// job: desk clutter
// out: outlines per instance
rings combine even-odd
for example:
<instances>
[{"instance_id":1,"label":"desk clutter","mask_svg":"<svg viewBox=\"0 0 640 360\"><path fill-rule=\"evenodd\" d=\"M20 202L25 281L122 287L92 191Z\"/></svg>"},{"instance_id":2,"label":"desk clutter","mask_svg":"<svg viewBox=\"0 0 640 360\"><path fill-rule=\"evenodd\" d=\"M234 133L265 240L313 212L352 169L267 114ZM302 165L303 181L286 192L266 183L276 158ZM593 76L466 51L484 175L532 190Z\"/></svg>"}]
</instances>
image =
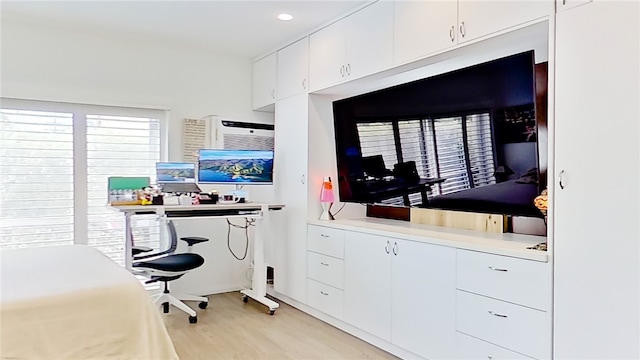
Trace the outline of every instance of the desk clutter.
<instances>
[{"instance_id":1,"label":"desk clutter","mask_svg":"<svg viewBox=\"0 0 640 360\"><path fill-rule=\"evenodd\" d=\"M217 190L206 192L201 191L199 187L197 189L189 187L182 188L178 186L167 187L163 184L159 185L151 185L149 177L109 177L108 182L108 201L110 205L182 205L246 203L248 195L246 191L242 190L233 190L220 196ZM186 185L196 185L194 184L183 184Z\"/></svg>"}]
</instances>

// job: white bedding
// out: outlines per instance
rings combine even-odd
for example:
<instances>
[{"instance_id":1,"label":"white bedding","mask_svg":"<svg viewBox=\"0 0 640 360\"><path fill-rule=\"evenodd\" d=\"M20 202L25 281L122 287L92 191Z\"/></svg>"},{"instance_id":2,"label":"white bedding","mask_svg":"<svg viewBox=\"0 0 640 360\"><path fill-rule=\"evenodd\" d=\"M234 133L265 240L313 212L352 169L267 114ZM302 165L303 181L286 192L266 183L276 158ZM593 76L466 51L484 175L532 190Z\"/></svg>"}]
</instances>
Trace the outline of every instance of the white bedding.
<instances>
[{"instance_id":1,"label":"white bedding","mask_svg":"<svg viewBox=\"0 0 640 360\"><path fill-rule=\"evenodd\" d=\"M158 310L151 302L147 293L134 276L97 250L87 246L75 245L30 249L3 249L0 253L0 358L5 359L173 359L178 358Z\"/></svg>"}]
</instances>

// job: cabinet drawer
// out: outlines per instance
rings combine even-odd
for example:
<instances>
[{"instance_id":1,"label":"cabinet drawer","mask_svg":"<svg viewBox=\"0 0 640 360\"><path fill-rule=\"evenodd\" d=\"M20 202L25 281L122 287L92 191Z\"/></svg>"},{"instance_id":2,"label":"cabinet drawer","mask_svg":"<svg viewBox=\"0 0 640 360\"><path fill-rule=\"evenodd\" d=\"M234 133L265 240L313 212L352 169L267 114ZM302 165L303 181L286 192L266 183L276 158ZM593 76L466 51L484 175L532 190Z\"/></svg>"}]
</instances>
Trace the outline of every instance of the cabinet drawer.
<instances>
[{"instance_id":1,"label":"cabinet drawer","mask_svg":"<svg viewBox=\"0 0 640 360\"><path fill-rule=\"evenodd\" d=\"M344 258L344 231L339 229L335 229L319 226L309 225L308 230L308 250L327 255L342 259Z\"/></svg>"},{"instance_id":2,"label":"cabinet drawer","mask_svg":"<svg viewBox=\"0 0 640 360\"><path fill-rule=\"evenodd\" d=\"M546 312L517 305L458 290L456 302L457 307L456 322L456 330L463 333L538 359L550 358L551 352L551 327L550 314Z\"/></svg>"},{"instance_id":3,"label":"cabinet drawer","mask_svg":"<svg viewBox=\"0 0 640 360\"><path fill-rule=\"evenodd\" d=\"M503 256L464 250L457 250L457 288L463 290L547 311L549 310L551 301L551 282L550 265L546 263Z\"/></svg>"},{"instance_id":4,"label":"cabinet drawer","mask_svg":"<svg viewBox=\"0 0 640 360\"><path fill-rule=\"evenodd\" d=\"M308 252L308 276L309 278L332 286L340 289L344 289L344 260L338 259L328 256L312 252Z\"/></svg>"},{"instance_id":5,"label":"cabinet drawer","mask_svg":"<svg viewBox=\"0 0 640 360\"><path fill-rule=\"evenodd\" d=\"M307 289L308 293L307 299L310 306L339 319L342 319L343 315L343 311L344 295L343 291L308 278L308 284Z\"/></svg>"},{"instance_id":6,"label":"cabinet drawer","mask_svg":"<svg viewBox=\"0 0 640 360\"><path fill-rule=\"evenodd\" d=\"M456 334L456 358L462 360L485 360L489 359L498 360L509 360L513 359L518 360L530 360L531 358L509 350L492 344L458 332Z\"/></svg>"}]
</instances>

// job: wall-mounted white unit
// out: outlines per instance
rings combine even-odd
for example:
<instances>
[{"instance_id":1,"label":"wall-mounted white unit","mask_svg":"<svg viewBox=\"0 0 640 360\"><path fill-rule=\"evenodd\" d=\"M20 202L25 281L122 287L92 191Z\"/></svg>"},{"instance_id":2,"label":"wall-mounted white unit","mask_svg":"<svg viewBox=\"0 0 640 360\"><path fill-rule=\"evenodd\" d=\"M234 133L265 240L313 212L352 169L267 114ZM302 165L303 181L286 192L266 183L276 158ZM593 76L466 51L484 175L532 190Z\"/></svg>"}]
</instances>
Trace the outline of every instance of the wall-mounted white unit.
<instances>
[{"instance_id":1,"label":"wall-mounted white unit","mask_svg":"<svg viewBox=\"0 0 640 360\"><path fill-rule=\"evenodd\" d=\"M215 132L215 148L239 150L243 149L254 150L274 150L274 125L269 124L230 120L218 119L216 123Z\"/></svg>"}]
</instances>

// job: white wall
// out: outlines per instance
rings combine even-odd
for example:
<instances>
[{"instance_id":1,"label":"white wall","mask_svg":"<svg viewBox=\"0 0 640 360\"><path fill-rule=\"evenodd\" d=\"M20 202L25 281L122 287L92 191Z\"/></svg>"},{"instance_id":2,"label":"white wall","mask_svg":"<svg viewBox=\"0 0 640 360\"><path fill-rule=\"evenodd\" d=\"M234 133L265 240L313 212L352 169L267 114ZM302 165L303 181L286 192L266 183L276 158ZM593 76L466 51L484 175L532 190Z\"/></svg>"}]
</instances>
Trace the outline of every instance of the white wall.
<instances>
[{"instance_id":1,"label":"white wall","mask_svg":"<svg viewBox=\"0 0 640 360\"><path fill-rule=\"evenodd\" d=\"M156 108L169 110L169 160L181 161L181 119L186 118L201 118L207 115L215 114L234 119L273 123L273 114L251 112L251 59L222 56L212 51L154 40L96 31L65 24L46 23L2 17L1 32L0 97L120 106ZM198 246L198 251L205 255L205 265L193 273L185 276L175 287L184 288L197 293L207 293L238 288L249 284L245 274L248 268L248 261L238 262L230 255L226 243L226 222L216 219L214 224L203 219L177 222L178 236L194 235L210 237L212 241ZM266 186L251 192L255 199L269 200L270 187ZM244 234L238 230L232 240L239 252L243 251Z\"/></svg>"}]
</instances>

